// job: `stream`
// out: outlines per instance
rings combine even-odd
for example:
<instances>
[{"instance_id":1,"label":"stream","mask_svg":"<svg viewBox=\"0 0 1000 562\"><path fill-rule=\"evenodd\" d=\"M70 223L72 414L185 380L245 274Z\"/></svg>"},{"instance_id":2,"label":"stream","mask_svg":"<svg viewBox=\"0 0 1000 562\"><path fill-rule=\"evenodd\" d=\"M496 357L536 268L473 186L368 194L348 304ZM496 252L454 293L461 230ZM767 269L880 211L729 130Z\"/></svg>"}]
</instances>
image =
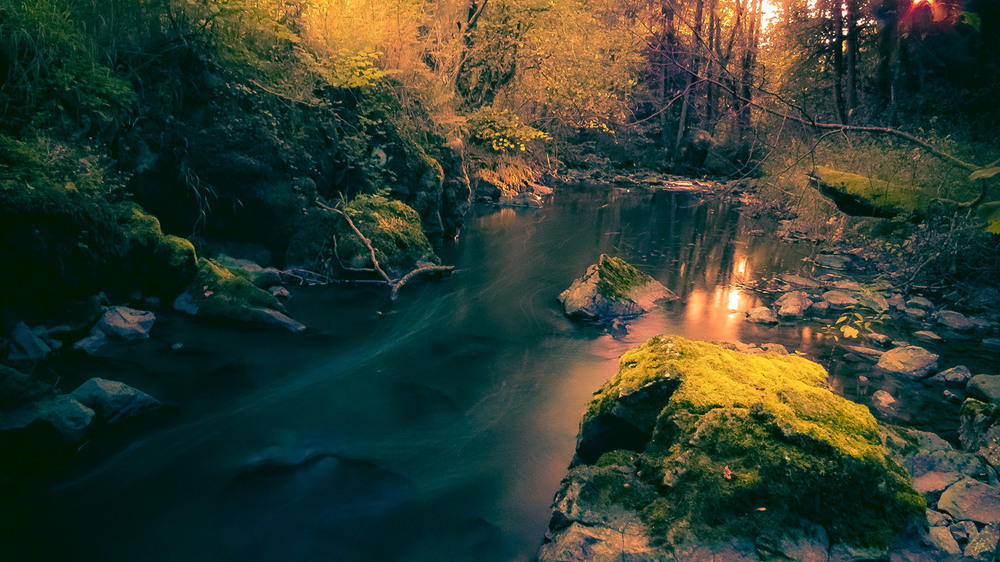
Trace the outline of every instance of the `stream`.
<instances>
[{"instance_id":1,"label":"stream","mask_svg":"<svg viewBox=\"0 0 1000 562\"><path fill-rule=\"evenodd\" d=\"M574 452L578 421L589 398L616 370L619 355L658 333L676 333L692 339L779 343L821 360L832 371L831 386L859 402L871 391L855 383L861 365L841 362L814 325L761 326L745 321L744 312L762 302L738 283L786 272L813 276L812 244L782 242L770 226L743 216L732 202L691 192L645 192L593 187L561 190L545 209L474 208L458 241L441 250L442 260L458 268L451 277L409 284L391 306L381 290L338 287L294 289L288 312L311 328L302 336L248 328L208 326L174 314L160 314L150 340L107 348L96 358L67 355L59 369L66 389L94 375L126 382L176 406L174 411L134 428L105 435L83 448L79 460L21 485L0 502L0 543L8 560L164 561L173 560L480 560L532 560L548 523L551 500ZM627 335L617 340L595 325L565 319L555 297L603 253L621 256L660 281L681 298L631 323ZM957 407L940 399L940 389L907 389L913 424L951 432L957 424ZM942 369L956 364L943 355Z\"/></svg>"}]
</instances>

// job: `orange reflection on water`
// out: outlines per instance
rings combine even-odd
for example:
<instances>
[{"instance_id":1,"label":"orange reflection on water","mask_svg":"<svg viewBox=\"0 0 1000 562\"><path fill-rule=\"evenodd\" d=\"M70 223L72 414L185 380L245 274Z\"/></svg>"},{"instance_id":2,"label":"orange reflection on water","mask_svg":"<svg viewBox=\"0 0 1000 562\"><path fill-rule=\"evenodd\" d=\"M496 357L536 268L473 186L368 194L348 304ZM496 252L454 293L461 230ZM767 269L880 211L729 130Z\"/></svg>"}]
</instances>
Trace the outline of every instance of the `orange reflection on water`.
<instances>
[{"instance_id":1,"label":"orange reflection on water","mask_svg":"<svg viewBox=\"0 0 1000 562\"><path fill-rule=\"evenodd\" d=\"M740 289L734 287L729 290L728 295L728 311L733 312L739 311L740 307Z\"/></svg>"}]
</instances>

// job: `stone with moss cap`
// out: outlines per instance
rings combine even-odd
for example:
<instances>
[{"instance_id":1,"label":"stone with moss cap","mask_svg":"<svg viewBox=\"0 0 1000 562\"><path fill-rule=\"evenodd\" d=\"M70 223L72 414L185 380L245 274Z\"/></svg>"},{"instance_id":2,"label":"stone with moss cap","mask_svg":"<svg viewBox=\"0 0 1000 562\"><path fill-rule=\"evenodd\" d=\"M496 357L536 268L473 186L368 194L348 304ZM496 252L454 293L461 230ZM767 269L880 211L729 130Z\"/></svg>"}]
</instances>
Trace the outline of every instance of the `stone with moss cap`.
<instances>
[{"instance_id":1,"label":"stone with moss cap","mask_svg":"<svg viewBox=\"0 0 1000 562\"><path fill-rule=\"evenodd\" d=\"M582 277L574 281L568 289L560 294L558 298L567 316L598 320L611 320L617 318L632 318L652 310L656 301L665 300L673 300L677 298L672 292L648 275L639 271L624 260L602 254L598 263L590 266Z\"/></svg>"},{"instance_id":2,"label":"stone with moss cap","mask_svg":"<svg viewBox=\"0 0 1000 562\"><path fill-rule=\"evenodd\" d=\"M174 301L174 308L180 311L202 317L248 323L270 325L283 328L293 332L305 331L305 326L287 316L283 305L269 292L257 287L246 278L235 274L211 259L198 259L198 273L185 292Z\"/></svg>"},{"instance_id":3,"label":"stone with moss cap","mask_svg":"<svg viewBox=\"0 0 1000 562\"><path fill-rule=\"evenodd\" d=\"M896 533L924 519L925 499L913 489L908 473L885 454L878 424L865 407L836 396L824 387L828 374L817 364L795 355L747 354L713 344L664 335L622 355L619 372L593 396L581 425L581 437L599 425L612 430L603 434L605 444L590 451L588 462L613 448L614 425L626 422L632 432L641 432L646 441L636 446L634 433L629 436L637 458L637 474L660 491L639 508L652 543L662 547L665 559L692 544L728 544L737 536L776 544L799 530L821 526L834 543L885 550ZM670 392L644 392L650 399L622 407L622 398L634 396L653 385ZM585 474L589 466L576 466L570 474Z\"/></svg>"}]
</instances>

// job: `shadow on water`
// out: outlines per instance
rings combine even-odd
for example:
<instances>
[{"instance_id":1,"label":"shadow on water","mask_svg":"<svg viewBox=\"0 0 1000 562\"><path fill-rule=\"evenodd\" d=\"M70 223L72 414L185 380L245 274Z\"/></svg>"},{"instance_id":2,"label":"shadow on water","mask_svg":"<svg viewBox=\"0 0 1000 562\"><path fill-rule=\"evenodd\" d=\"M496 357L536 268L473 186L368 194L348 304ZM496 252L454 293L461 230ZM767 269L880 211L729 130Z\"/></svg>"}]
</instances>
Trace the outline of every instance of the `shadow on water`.
<instances>
[{"instance_id":1,"label":"shadow on water","mask_svg":"<svg viewBox=\"0 0 1000 562\"><path fill-rule=\"evenodd\" d=\"M62 367L67 388L93 375L120 379L177 405L177 412L145 433L105 446L54 477L17 480L14 497L0 504L0 549L13 560L529 560L538 548L547 523L551 499L573 453L579 417L590 395L615 372L619 355L657 333L675 333L698 339L780 343L811 354L814 339L807 328L762 328L744 321L744 312L760 302L738 283L778 272L800 272L809 249L787 245L772 236L750 236L759 229L728 202L685 193L584 189L560 192L551 205L540 210L476 209L459 241L441 251L445 262L458 265L453 277L408 286L390 308L378 291L329 287L298 291L288 309L312 329L302 337L257 330L211 328L165 313L157 322L151 340L110 350L102 359L70 359ZM622 256L667 285L682 298L632 323L629 335L615 340L594 325L573 323L564 318L554 298L603 253Z\"/></svg>"}]
</instances>

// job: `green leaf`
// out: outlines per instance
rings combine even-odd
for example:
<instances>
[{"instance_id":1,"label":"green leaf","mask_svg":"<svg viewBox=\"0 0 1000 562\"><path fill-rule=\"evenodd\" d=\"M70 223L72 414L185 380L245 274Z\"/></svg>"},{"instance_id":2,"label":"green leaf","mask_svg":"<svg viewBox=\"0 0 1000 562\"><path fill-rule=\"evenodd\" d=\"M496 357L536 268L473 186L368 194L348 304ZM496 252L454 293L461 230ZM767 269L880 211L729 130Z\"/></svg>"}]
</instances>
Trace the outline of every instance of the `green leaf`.
<instances>
[{"instance_id":1,"label":"green leaf","mask_svg":"<svg viewBox=\"0 0 1000 562\"><path fill-rule=\"evenodd\" d=\"M1000 174L1000 167L996 166L988 168L983 168L975 171L971 173L969 177L970 181L973 181L983 179L987 179L991 178Z\"/></svg>"},{"instance_id":2,"label":"green leaf","mask_svg":"<svg viewBox=\"0 0 1000 562\"><path fill-rule=\"evenodd\" d=\"M957 17L957 22L966 24L974 28L977 32L981 32L981 21L980 17L977 13L973 12L963 12Z\"/></svg>"},{"instance_id":3,"label":"green leaf","mask_svg":"<svg viewBox=\"0 0 1000 562\"><path fill-rule=\"evenodd\" d=\"M992 233L1000 234L1000 201L993 201L981 204L977 211L978 218L987 224L987 230Z\"/></svg>"}]
</instances>

